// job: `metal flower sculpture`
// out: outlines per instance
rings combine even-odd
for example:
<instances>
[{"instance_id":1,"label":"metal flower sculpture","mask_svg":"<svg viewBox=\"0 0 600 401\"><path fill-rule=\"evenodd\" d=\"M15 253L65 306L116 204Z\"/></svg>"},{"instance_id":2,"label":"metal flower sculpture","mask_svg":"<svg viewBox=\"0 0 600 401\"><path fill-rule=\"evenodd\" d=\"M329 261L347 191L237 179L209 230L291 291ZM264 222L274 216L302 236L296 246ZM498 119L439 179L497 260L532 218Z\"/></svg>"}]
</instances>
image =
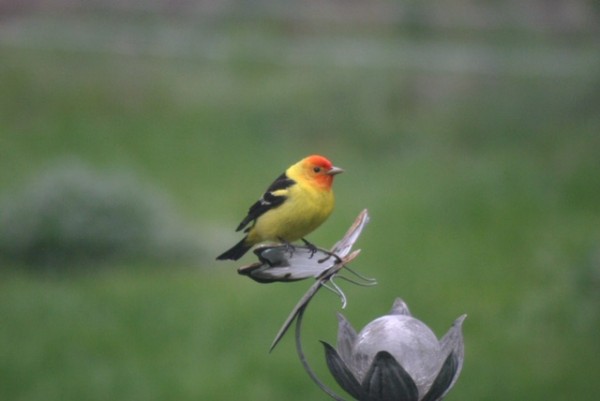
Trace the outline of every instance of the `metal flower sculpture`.
<instances>
[{"instance_id":1,"label":"metal flower sculpture","mask_svg":"<svg viewBox=\"0 0 600 401\"><path fill-rule=\"evenodd\" d=\"M406 304L398 298L389 314L372 321L358 334L340 313L337 349L324 342L327 365L338 384L357 401L439 401L444 397L457 380L463 364L464 352L462 325L466 315L459 317L445 336L439 341L433 332L423 323L412 316ZM349 269L347 265L359 255L360 251L352 248L369 219L367 210L363 210L345 235L331 250L285 245L272 245L260 247L254 251L260 261L241 268L237 272L261 283L286 282L315 278L315 282L298 302L277 334L271 346L271 351L295 321L295 336L297 353L304 368L314 382L335 401L345 401L319 379L308 363L302 348L301 333L303 315L310 302L322 286L338 294L342 300L342 307L346 306L346 297L340 287L334 283L334 278L343 278L354 283L368 286L376 284L376 280L364 277ZM341 275L345 271L352 273L356 279L350 279Z\"/></svg>"},{"instance_id":2,"label":"metal flower sculpture","mask_svg":"<svg viewBox=\"0 0 600 401\"><path fill-rule=\"evenodd\" d=\"M389 314L374 320L357 333L343 316L339 314L338 346L337 350L330 345L324 342L327 364L338 384L354 398L360 401L433 401L441 400L455 383L461 370L464 357L464 349L462 333L462 324L467 315L459 317L445 336L439 341L431 330L422 322L412 316L406 304L398 298Z\"/></svg>"}]
</instances>

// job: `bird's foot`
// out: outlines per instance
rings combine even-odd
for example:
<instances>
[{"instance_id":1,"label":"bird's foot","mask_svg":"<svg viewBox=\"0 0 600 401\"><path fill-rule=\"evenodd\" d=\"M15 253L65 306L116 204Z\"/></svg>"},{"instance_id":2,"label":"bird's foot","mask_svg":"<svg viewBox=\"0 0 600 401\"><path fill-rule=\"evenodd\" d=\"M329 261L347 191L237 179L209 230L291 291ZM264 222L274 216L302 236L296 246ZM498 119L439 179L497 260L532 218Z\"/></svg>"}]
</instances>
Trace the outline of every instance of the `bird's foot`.
<instances>
[{"instance_id":1,"label":"bird's foot","mask_svg":"<svg viewBox=\"0 0 600 401\"><path fill-rule=\"evenodd\" d=\"M293 255L296 249L296 248L293 244L286 240L280 237L277 238L282 242L285 247L287 252L289 253L289 254L290 259Z\"/></svg>"},{"instance_id":2,"label":"bird's foot","mask_svg":"<svg viewBox=\"0 0 600 401\"><path fill-rule=\"evenodd\" d=\"M317 246L311 243L302 237L301 239L305 244L308 248L311 254L309 258L313 257L315 253L319 252L319 251L326 254L327 256L318 260L317 263L322 263L326 261L332 257L335 258L337 264L338 264L342 263L342 259L336 254L327 250L318 248Z\"/></svg>"},{"instance_id":3,"label":"bird's foot","mask_svg":"<svg viewBox=\"0 0 600 401\"><path fill-rule=\"evenodd\" d=\"M318 263L322 263L333 257L336 261L336 264L341 264L343 261L338 255L333 252L321 249L321 251L327 254L328 255L323 258L318 260Z\"/></svg>"},{"instance_id":4,"label":"bird's foot","mask_svg":"<svg viewBox=\"0 0 600 401\"><path fill-rule=\"evenodd\" d=\"M316 246L304 238L301 238L301 239L307 247L310 253L310 255L309 259L313 257L315 253L319 250Z\"/></svg>"}]
</instances>

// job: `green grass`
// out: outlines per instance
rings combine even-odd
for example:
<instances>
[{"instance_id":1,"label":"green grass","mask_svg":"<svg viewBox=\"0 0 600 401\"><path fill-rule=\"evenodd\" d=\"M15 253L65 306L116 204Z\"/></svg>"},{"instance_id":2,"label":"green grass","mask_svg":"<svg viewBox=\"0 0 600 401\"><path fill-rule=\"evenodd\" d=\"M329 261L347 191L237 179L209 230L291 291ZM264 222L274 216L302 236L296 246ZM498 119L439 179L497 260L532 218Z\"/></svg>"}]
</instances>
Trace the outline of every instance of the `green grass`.
<instances>
[{"instance_id":1,"label":"green grass","mask_svg":"<svg viewBox=\"0 0 600 401\"><path fill-rule=\"evenodd\" d=\"M0 74L0 194L10 194L38 172L66 157L77 157L100 169L130 169L172 195L180 210L218 254L237 239L233 229L247 207L285 166L311 152L325 153L348 171L336 179L337 208L332 218L310 239L327 247L339 237L362 208L369 208L372 218L359 243L363 253L353 267L379 281L377 288L360 288L341 282L350 300L345 314L357 328L389 310L395 297L403 297L415 315L427 323L441 336L455 318L465 312L466 360L462 376L447 400L594 400L600 389L595 374L600 368L597 334L600 327L600 186L597 76L583 76L557 79L471 76L356 68L302 67L234 59L218 62L1 48ZM235 274L235 263L216 263L210 258L199 265L162 268L118 266L97 272L49 275L26 274L17 266L4 266L0 273L0 400L207 399L291 400L326 399L302 371L289 337L271 355L266 352L277 329L309 283L259 285ZM324 291L306 315L308 353L322 377L328 377L318 339L334 342L339 300ZM439 99L427 94L427 83L438 89Z\"/></svg>"},{"instance_id":2,"label":"green grass","mask_svg":"<svg viewBox=\"0 0 600 401\"><path fill-rule=\"evenodd\" d=\"M4 399L68 399L89 400L112 399L233 399L242 392L252 399L304 399L306 394L316 394L312 387L287 382L292 378L301 384L303 378L297 363L295 375L291 348L268 355L268 345L286 311L282 308L277 316L258 288L232 279L229 273L215 271L207 273L180 272L172 275L156 272L133 274L124 273L58 279L17 276L3 281L1 315L5 323L0 330L4 345L2 349L2 395Z\"/></svg>"}]
</instances>

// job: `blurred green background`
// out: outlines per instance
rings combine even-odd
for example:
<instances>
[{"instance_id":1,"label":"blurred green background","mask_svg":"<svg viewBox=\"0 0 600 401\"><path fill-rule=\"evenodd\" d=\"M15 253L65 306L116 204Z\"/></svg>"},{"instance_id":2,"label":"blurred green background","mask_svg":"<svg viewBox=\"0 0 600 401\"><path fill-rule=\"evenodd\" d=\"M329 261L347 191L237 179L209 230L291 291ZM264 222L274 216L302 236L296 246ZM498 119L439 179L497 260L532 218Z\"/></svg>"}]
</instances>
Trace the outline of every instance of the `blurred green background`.
<instances>
[{"instance_id":1,"label":"blurred green background","mask_svg":"<svg viewBox=\"0 0 600 401\"><path fill-rule=\"evenodd\" d=\"M278 328L310 282L260 285L238 275L235 268L253 259L217 263L213 258L240 238L233 230L250 204L290 164L310 153L323 153L348 172L335 179L336 209L330 220L309 238L325 248L339 239L361 209L368 208L372 218L358 244L364 251L352 267L380 282L374 289L340 282L350 300L344 314L358 328L388 311L395 297L401 297L441 337L455 318L465 312L466 359L463 373L447 400L596 400L600 389L600 163L600 93L599 10L594 1L431 2L151 1L1 1L0 8L0 400L327 400L302 370L289 337L271 355L266 352ZM337 389L326 369L319 339L335 342L340 301L332 293L321 292L308 311L304 336L309 360L323 379Z\"/></svg>"}]
</instances>

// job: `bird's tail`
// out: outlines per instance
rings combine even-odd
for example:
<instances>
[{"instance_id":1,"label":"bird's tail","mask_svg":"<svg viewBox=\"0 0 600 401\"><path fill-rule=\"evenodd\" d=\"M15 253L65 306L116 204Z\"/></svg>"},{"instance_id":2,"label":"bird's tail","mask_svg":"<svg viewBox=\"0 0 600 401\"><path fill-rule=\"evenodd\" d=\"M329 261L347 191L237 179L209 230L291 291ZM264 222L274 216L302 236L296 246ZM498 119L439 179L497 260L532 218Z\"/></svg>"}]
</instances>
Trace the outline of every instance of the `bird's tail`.
<instances>
[{"instance_id":1,"label":"bird's tail","mask_svg":"<svg viewBox=\"0 0 600 401\"><path fill-rule=\"evenodd\" d=\"M238 260L253 246L247 242L247 237L245 237L230 249L226 251L215 259L219 260Z\"/></svg>"}]
</instances>

